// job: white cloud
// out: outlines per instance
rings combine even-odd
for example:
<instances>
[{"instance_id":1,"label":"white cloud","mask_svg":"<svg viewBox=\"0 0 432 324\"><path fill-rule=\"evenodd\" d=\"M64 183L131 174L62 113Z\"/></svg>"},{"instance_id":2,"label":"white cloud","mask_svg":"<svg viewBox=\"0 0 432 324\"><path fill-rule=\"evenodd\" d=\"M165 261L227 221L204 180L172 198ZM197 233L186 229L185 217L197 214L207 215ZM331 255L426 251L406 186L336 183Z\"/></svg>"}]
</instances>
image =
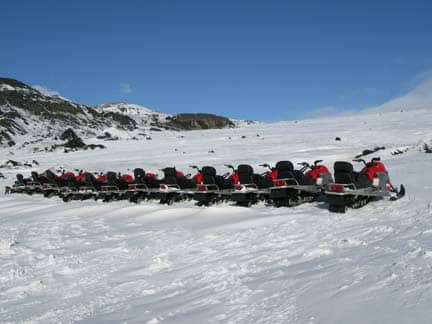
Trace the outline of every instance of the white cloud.
<instances>
[{"instance_id":1,"label":"white cloud","mask_svg":"<svg viewBox=\"0 0 432 324\"><path fill-rule=\"evenodd\" d=\"M49 96L56 96L60 97L60 93L58 91L52 90L48 88L41 85L32 85L32 88L40 92L44 95Z\"/></svg>"},{"instance_id":2,"label":"white cloud","mask_svg":"<svg viewBox=\"0 0 432 324\"><path fill-rule=\"evenodd\" d=\"M121 83L120 85L120 89L122 93L127 94L131 93L132 91L131 85L128 83Z\"/></svg>"}]
</instances>

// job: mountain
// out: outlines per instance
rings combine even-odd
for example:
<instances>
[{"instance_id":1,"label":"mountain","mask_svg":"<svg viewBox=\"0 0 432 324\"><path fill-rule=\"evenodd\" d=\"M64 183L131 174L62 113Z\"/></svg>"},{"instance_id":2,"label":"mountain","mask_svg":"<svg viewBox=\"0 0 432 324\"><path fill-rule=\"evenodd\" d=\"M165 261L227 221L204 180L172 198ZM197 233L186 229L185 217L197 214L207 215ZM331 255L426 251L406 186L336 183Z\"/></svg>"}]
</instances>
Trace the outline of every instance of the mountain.
<instances>
[{"instance_id":1,"label":"mountain","mask_svg":"<svg viewBox=\"0 0 432 324\"><path fill-rule=\"evenodd\" d=\"M158 112L146 107L134 104L124 103L110 103L96 106L96 109L106 114L115 113L125 115L134 120L138 127L153 127L176 130L196 130L207 129L230 128L235 127L238 123L226 117L203 113L183 113L174 115Z\"/></svg>"},{"instance_id":2,"label":"mountain","mask_svg":"<svg viewBox=\"0 0 432 324\"><path fill-rule=\"evenodd\" d=\"M139 105L120 102L121 103L111 103L99 105L95 107L96 110L107 115L116 114L120 114L128 117L134 120L137 127L160 127L167 122L167 118L173 117L172 115L158 112L146 107Z\"/></svg>"},{"instance_id":3,"label":"mountain","mask_svg":"<svg viewBox=\"0 0 432 324\"><path fill-rule=\"evenodd\" d=\"M366 111L376 111L383 112L416 110L421 109L432 109L432 79L430 79L422 82L415 88L404 95L393 99L381 105L374 107L366 109Z\"/></svg>"},{"instance_id":4,"label":"mountain","mask_svg":"<svg viewBox=\"0 0 432 324\"><path fill-rule=\"evenodd\" d=\"M158 112L139 105L124 103L116 103L100 105L93 107L73 102L57 95L49 95L16 80L5 78L0 78L0 145L6 145L13 146L18 138L23 136L43 138L53 138L59 135L67 128L74 128L82 137L93 137L109 129L114 129L129 133L135 130L144 131L149 129L158 130L166 129L175 130L186 130L235 127L234 123L227 118L208 114L190 114L175 116Z\"/></svg>"},{"instance_id":5,"label":"mountain","mask_svg":"<svg viewBox=\"0 0 432 324\"><path fill-rule=\"evenodd\" d=\"M132 130L136 128L136 123L133 119L119 113L113 112L109 113L101 112L89 106L84 105L72 102L58 96L52 96L46 95L35 89L21 82L12 79L0 78L0 144L8 144L12 146L16 137L22 135L28 135L36 137L51 137L56 136L67 127L71 127L80 131L83 135L88 136L94 135L96 132L105 128L114 126L117 128L125 130Z\"/></svg>"}]
</instances>

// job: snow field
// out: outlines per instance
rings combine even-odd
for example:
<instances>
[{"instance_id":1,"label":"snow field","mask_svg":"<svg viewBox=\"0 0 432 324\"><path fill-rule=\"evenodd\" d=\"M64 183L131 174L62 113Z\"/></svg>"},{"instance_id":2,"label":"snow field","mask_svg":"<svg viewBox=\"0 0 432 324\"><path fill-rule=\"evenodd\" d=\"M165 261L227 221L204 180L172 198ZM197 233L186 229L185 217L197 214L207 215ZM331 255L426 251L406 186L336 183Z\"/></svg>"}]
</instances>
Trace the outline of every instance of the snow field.
<instances>
[{"instance_id":1,"label":"snow field","mask_svg":"<svg viewBox=\"0 0 432 324\"><path fill-rule=\"evenodd\" d=\"M253 125L239 129L153 134L153 141L129 141L107 142L108 150L69 153L33 154L29 151L15 151L14 160L39 160L41 170L60 164L73 168L126 171L140 166L152 172L166 165L173 165L186 171L189 164L214 165L220 173L225 172L224 163L251 163L258 172L260 163L288 159L298 162L322 158L330 168L335 160L349 160L363 150L386 145L386 150L377 152L388 168L393 182L407 184L407 197L395 202L375 202L343 215L329 213L324 203L310 203L291 208L274 208L260 204L251 208L243 208L222 204L209 208L196 207L192 201L163 206L151 201L136 205L123 201L107 204L92 201L64 203L57 198L47 199L40 196L13 195L0 197L0 322L47 323L252 323L431 323L430 307L432 300L432 227L431 176L427 171L432 157L419 151L421 142L432 138L432 114L426 111L408 113L372 114L303 121ZM13 175L22 169L3 171L9 179L0 181L0 189L13 181ZM394 157L390 151L408 146L409 152ZM0 152L6 160L8 149ZM336 136L342 137L342 142L333 141Z\"/></svg>"}]
</instances>

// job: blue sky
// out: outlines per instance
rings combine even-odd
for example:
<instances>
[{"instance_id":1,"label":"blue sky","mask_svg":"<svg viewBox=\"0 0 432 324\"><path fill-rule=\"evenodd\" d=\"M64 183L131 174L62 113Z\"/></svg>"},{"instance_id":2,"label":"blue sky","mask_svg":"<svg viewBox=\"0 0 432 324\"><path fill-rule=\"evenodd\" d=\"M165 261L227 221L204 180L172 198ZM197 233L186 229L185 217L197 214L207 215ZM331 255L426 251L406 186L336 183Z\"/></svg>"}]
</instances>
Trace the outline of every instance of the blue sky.
<instances>
[{"instance_id":1,"label":"blue sky","mask_svg":"<svg viewBox=\"0 0 432 324\"><path fill-rule=\"evenodd\" d=\"M122 101L141 104L169 113L186 112L209 112L241 118L264 120L295 119L310 115L315 111L354 110L383 103L410 90L422 75L428 74L432 67L432 1L270 1L191 1L187 0L135 1L53 1L1 1L0 6L0 75L17 79L32 85L41 85L73 100L88 104Z\"/></svg>"}]
</instances>

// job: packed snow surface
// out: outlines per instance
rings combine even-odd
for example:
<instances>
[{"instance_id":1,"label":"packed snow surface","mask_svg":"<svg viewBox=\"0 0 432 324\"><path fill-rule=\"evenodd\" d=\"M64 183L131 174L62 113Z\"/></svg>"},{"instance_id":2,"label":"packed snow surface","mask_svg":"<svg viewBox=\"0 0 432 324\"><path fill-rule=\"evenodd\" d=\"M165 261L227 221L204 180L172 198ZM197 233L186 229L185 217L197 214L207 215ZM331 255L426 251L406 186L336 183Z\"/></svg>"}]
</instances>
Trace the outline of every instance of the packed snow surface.
<instances>
[{"instance_id":1,"label":"packed snow surface","mask_svg":"<svg viewBox=\"0 0 432 324\"><path fill-rule=\"evenodd\" d=\"M65 153L32 154L31 146L11 153L9 148L0 151L2 159L40 161L39 170L61 165L74 169L129 171L138 166L154 172L170 164L189 173L189 164L214 165L220 173L227 171L223 164L251 163L257 172L266 171L257 164L288 159L297 162L321 159L331 168L336 160L350 160L363 150L381 146L387 148L370 156L380 156L389 170L393 184L406 184L407 196L395 202L378 201L344 214L329 213L325 203L310 203L291 208L275 208L261 204L248 208L222 204L208 208L195 206L192 201L163 206L151 201L135 205L122 201L107 204L91 201L64 203L57 198L19 195L0 196L0 323L265 323L432 323L432 285L432 155L422 153L422 143L432 140L432 110L405 112L361 114L334 118L252 125L234 129L187 132L155 132L151 141L123 140L106 143L108 150ZM0 188L12 183L16 173L29 174L30 169L0 169L7 179L0 181ZM405 153L392 155L398 149Z\"/></svg>"}]
</instances>

